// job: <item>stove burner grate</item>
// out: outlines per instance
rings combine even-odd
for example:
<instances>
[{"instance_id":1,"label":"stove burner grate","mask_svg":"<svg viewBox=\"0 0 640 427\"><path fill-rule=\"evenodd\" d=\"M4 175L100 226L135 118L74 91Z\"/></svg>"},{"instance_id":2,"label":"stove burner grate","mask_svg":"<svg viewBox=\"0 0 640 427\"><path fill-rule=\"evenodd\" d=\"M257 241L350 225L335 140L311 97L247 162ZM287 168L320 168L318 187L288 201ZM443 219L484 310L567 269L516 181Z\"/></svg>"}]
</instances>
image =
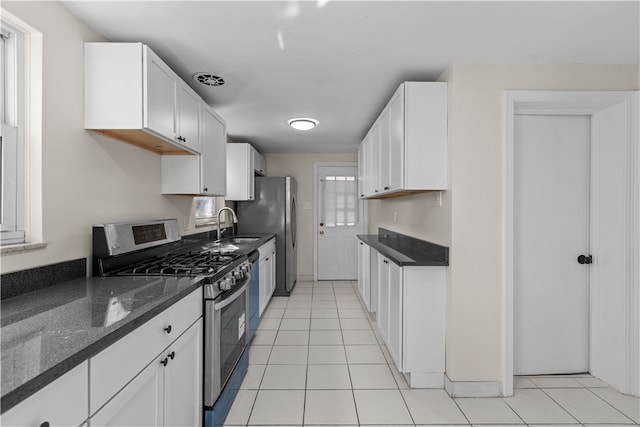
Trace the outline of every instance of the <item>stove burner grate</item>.
<instances>
[{"instance_id":1,"label":"stove burner grate","mask_svg":"<svg viewBox=\"0 0 640 427\"><path fill-rule=\"evenodd\" d=\"M216 254L211 252L199 252L173 253L151 259L152 260L143 261L119 271L117 275L134 276L179 276L184 277L204 275L210 275L215 273L237 258L237 256Z\"/></svg>"}]
</instances>

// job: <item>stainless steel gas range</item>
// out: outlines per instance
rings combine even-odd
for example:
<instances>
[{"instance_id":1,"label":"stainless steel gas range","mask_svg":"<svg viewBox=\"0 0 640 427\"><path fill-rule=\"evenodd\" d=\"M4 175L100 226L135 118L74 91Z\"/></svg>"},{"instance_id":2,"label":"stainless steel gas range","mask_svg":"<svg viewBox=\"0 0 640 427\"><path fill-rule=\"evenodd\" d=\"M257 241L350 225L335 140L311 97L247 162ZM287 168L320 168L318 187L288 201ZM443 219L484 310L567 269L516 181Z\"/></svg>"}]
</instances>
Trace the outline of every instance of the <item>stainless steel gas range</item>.
<instances>
[{"instance_id":1,"label":"stainless steel gas range","mask_svg":"<svg viewBox=\"0 0 640 427\"><path fill-rule=\"evenodd\" d=\"M204 350L204 402L206 409L213 407L221 392L237 366L245 351L248 339L248 286L252 274L257 273L257 251L246 256L235 253L222 253L212 244L182 240L176 219L101 224L93 226L93 276L183 277L191 277L202 281L204 302Z\"/></svg>"}]
</instances>

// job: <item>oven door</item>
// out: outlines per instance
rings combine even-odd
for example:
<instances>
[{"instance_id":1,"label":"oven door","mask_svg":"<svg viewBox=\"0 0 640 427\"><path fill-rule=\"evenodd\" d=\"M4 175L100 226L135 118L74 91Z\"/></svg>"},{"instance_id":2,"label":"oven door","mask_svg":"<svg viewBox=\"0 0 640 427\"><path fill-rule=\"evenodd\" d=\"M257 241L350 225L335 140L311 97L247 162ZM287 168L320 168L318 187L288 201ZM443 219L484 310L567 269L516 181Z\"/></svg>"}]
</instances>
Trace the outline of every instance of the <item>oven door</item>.
<instances>
[{"instance_id":1,"label":"oven door","mask_svg":"<svg viewBox=\"0 0 640 427\"><path fill-rule=\"evenodd\" d=\"M205 300L205 374L204 383L205 387L204 400L205 406L212 407L234 369L246 346L248 284L248 281L235 289L234 293L223 300Z\"/></svg>"}]
</instances>

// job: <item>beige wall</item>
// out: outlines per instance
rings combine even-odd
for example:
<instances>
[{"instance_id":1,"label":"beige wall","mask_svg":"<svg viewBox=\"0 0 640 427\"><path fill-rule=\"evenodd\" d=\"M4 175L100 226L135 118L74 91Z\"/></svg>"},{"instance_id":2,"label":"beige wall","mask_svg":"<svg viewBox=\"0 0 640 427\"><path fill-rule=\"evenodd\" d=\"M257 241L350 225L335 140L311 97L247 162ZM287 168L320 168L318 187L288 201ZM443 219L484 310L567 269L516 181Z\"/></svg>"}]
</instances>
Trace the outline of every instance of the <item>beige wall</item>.
<instances>
[{"instance_id":1,"label":"beige wall","mask_svg":"<svg viewBox=\"0 0 640 427\"><path fill-rule=\"evenodd\" d=\"M297 220L298 251L297 256L298 276L313 276L313 221L314 195L314 162L357 162L357 153L317 154L292 154L266 153L267 176L281 176L290 175L296 178L298 186L297 201L298 201Z\"/></svg>"},{"instance_id":2,"label":"beige wall","mask_svg":"<svg viewBox=\"0 0 640 427\"><path fill-rule=\"evenodd\" d=\"M369 233L378 234L378 226L417 238L450 247L450 228L449 224L451 215L449 191L430 192L387 199L369 201ZM440 192L442 206L438 206L438 196Z\"/></svg>"},{"instance_id":3,"label":"beige wall","mask_svg":"<svg viewBox=\"0 0 640 427\"><path fill-rule=\"evenodd\" d=\"M503 108L502 97L505 90L639 90L639 69L637 65L604 66L594 65L457 65L443 75L441 79L449 82L449 189L443 199L443 207L435 207L435 193L373 202L370 211L370 230L375 230L380 225L421 238L450 245L451 266L449 270L448 285L446 371L452 381L502 381L503 362L502 357L503 302L502 297L503 265L502 261L503 215L502 211L503 187ZM393 211L398 211L398 224L392 224ZM419 211L425 219L420 222Z\"/></svg>"},{"instance_id":4,"label":"beige wall","mask_svg":"<svg viewBox=\"0 0 640 427\"><path fill-rule=\"evenodd\" d=\"M48 246L43 249L2 255L1 266L3 273L89 256L91 252L91 225L95 223L141 219L175 217L182 223L185 216L191 215L192 198L185 196L161 196L160 155L83 130L83 42L102 40L99 36L72 15L59 2L23 2L3 1L1 6L42 33L43 37L43 83L42 140L43 184L43 233ZM197 231L190 228L182 231L187 234Z\"/></svg>"}]
</instances>

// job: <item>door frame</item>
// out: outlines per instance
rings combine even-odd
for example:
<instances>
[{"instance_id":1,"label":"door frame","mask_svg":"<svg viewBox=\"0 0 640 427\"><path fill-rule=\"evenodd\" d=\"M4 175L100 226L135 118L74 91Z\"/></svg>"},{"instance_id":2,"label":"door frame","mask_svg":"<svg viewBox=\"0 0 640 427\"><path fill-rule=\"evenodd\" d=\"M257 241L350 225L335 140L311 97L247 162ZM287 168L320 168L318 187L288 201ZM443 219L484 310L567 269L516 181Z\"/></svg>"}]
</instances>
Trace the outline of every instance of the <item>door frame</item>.
<instances>
[{"instance_id":1,"label":"door frame","mask_svg":"<svg viewBox=\"0 0 640 427\"><path fill-rule=\"evenodd\" d=\"M314 177L313 228L313 280L317 282L318 272L318 211L319 205L318 200L319 196L318 179L320 167L358 167L358 162L314 162ZM359 199L359 208L362 215L362 229L360 230L363 235L367 229L368 231L368 205L366 199Z\"/></svg>"},{"instance_id":2,"label":"door frame","mask_svg":"<svg viewBox=\"0 0 640 427\"><path fill-rule=\"evenodd\" d=\"M504 304L502 340L503 348L503 378L500 390L503 396L513 396L513 303L514 273L513 269L514 229L514 120L515 114L587 115L591 117L591 189L591 253L598 253L600 231L597 226L600 218L600 194L598 186L594 185L599 164L598 147L605 143L600 132L598 113L614 106L622 107L621 117L625 124L624 137L626 142L627 162L625 166L626 192L627 201L624 225L628 237L621 254L625 260L625 279L626 307L621 308L625 311L625 375L626 379L622 393L640 396L640 267L637 260L640 256L640 202L639 91L505 91L504 98L503 194L503 297ZM589 356L590 372L598 363L598 342L595 332L599 329L600 321L595 302L599 301L600 284L597 263L591 265L590 278L590 333Z\"/></svg>"}]
</instances>

